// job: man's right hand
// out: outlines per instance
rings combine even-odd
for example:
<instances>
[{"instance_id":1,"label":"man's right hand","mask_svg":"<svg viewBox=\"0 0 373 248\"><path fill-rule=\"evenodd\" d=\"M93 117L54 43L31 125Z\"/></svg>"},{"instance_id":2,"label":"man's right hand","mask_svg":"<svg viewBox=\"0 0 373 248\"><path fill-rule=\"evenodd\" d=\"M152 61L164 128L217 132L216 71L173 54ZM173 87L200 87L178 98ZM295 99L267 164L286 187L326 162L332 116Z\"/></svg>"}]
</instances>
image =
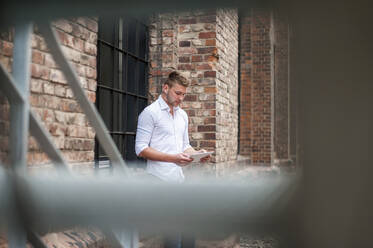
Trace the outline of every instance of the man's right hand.
<instances>
[{"instance_id":1,"label":"man's right hand","mask_svg":"<svg viewBox=\"0 0 373 248\"><path fill-rule=\"evenodd\" d=\"M180 166L185 166L189 164L189 163L193 161L193 159L189 157L189 155L185 153L181 153L173 155L175 156L174 160L176 160L173 162Z\"/></svg>"}]
</instances>

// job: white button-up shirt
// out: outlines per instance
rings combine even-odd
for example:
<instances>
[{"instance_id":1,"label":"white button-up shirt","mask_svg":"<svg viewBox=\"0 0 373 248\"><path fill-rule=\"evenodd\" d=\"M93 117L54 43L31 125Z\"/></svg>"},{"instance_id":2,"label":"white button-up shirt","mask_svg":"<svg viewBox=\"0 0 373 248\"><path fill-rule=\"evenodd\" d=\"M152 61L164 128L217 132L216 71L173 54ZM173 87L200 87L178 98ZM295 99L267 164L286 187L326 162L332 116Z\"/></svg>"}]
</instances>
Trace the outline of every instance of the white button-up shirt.
<instances>
[{"instance_id":1,"label":"white button-up shirt","mask_svg":"<svg viewBox=\"0 0 373 248\"><path fill-rule=\"evenodd\" d=\"M161 152L171 154L178 154L190 147L188 133L188 117L185 111L178 107L174 107L174 115L171 115L169 106L166 103L160 95L157 100L143 110L138 119L135 150L138 156L145 148L150 147ZM184 175L181 167L174 163L148 160L147 163L147 172L165 181L172 182L184 182Z\"/></svg>"}]
</instances>

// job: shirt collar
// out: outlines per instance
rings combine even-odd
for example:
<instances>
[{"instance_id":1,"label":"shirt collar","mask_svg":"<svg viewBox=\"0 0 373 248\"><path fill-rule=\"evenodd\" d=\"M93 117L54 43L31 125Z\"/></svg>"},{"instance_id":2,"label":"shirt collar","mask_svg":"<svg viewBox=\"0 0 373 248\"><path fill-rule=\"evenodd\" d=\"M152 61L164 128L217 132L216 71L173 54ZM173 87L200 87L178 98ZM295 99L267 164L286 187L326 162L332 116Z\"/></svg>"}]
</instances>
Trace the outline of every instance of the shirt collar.
<instances>
[{"instance_id":1,"label":"shirt collar","mask_svg":"<svg viewBox=\"0 0 373 248\"><path fill-rule=\"evenodd\" d=\"M161 95L159 95L158 99L160 106L161 110L168 110L168 111L170 110L169 106L164 100ZM179 106L173 108L175 112L176 111L179 109Z\"/></svg>"}]
</instances>

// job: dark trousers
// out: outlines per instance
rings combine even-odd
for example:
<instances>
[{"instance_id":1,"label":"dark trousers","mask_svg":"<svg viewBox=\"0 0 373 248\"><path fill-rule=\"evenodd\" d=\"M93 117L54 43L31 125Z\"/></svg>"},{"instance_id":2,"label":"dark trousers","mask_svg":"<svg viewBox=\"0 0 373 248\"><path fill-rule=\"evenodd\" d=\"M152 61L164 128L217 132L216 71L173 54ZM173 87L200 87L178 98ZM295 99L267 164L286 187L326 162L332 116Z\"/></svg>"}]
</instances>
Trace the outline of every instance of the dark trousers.
<instances>
[{"instance_id":1,"label":"dark trousers","mask_svg":"<svg viewBox=\"0 0 373 248\"><path fill-rule=\"evenodd\" d=\"M178 234L174 234L176 235L165 237L164 240L164 248L194 248L195 246L195 238L193 237L188 236L188 237Z\"/></svg>"}]
</instances>

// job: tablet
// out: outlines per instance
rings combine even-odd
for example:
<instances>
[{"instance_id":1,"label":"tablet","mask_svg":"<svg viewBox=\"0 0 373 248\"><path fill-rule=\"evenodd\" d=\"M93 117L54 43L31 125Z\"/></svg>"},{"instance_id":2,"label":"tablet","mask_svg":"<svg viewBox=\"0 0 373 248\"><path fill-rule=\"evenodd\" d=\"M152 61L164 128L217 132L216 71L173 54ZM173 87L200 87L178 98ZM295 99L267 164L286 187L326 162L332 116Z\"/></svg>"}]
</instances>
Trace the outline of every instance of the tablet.
<instances>
[{"instance_id":1,"label":"tablet","mask_svg":"<svg viewBox=\"0 0 373 248\"><path fill-rule=\"evenodd\" d=\"M195 160L192 161L194 162L199 162L201 158L203 158L213 153L214 152L198 152L196 153L188 155Z\"/></svg>"}]
</instances>

